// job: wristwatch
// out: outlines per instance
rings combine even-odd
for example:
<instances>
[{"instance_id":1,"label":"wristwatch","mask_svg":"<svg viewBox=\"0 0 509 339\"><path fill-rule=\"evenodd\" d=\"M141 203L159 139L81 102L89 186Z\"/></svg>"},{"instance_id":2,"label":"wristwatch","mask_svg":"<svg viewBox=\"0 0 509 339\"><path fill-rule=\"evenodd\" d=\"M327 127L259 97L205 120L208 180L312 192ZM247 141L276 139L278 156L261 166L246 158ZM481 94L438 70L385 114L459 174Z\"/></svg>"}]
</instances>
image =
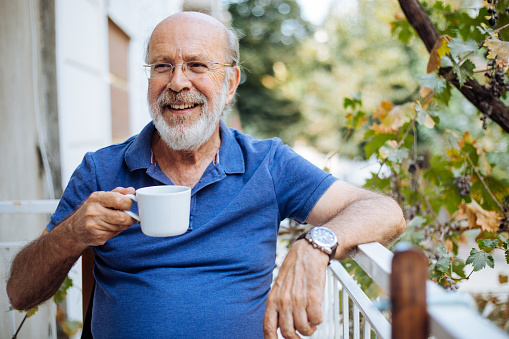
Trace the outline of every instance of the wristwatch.
<instances>
[{"instance_id":1,"label":"wristwatch","mask_svg":"<svg viewBox=\"0 0 509 339\"><path fill-rule=\"evenodd\" d=\"M315 248L319 249L325 253L329 255L329 259L332 260L333 259L338 245L338 241L337 237L333 231L326 227L321 226L317 226L305 232L298 237L297 240L303 239L304 238L308 240Z\"/></svg>"}]
</instances>

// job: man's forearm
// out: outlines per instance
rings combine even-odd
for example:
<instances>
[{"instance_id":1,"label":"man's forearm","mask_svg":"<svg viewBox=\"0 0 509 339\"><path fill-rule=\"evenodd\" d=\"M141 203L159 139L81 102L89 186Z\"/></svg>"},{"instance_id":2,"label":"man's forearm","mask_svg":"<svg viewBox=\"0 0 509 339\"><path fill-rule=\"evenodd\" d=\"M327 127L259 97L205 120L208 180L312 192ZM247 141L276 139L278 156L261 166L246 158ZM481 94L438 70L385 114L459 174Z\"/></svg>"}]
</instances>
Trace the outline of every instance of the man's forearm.
<instances>
[{"instance_id":1,"label":"man's forearm","mask_svg":"<svg viewBox=\"0 0 509 339\"><path fill-rule=\"evenodd\" d=\"M52 233L44 234L21 250L12 263L10 275L7 284L7 292L13 308L23 310L29 309L51 298L57 291L75 262L82 253L75 247L70 245L71 239L65 239L65 232L57 227Z\"/></svg>"},{"instance_id":2,"label":"man's forearm","mask_svg":"<svg viewBox=\"0 0 509 339\"><path fill-rule=\"evenodd\" d=\"M396 238L405 229L406 225L402 212L397 203L393 200L387 197L381 196L374 196L374 197L357 201L347 207L327 223L326 226L334 230L338 236L340 244L336 253L336 258L342 258L357 245L376 241L386 245Z\"/></svg>"},{"instance_id":3,"label":"man's forearm","mask_svg":"<svg viewBox=\"0 0 509 339\"><path fill-rule=\"evenodd\" d=\"M387 244L398 236L405 229L406 225L401 208L392 198L359 188L338 179L324 194L317 203L306 220L310 225L322 225L330 228L336 233L339 243L335 258L343 257L359 244L377 241L383 244Z\"/></svg>"}]
</instances>

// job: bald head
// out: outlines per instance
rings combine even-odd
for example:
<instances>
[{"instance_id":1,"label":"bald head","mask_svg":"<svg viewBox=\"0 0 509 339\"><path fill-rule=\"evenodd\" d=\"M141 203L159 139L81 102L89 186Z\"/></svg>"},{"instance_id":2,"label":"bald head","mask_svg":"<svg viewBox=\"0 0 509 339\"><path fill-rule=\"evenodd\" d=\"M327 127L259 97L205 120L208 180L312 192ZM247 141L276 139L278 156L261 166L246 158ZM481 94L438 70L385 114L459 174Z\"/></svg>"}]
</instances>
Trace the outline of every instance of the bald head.
<instances>
[{"instance_id":1,"label":"bald head","mask_svg":"<svg viewBox=\"0 0 509 339\"><path fill-rule=\"evenodd\" d=\"M151 47L154 43L161 35L172 34L178 35L180 31L187 28L200 31L202 33L217 37L221 36L223 43L223 50L226 60L224 61L238 66L239 60L239 45L238 38L234 30L226 26L214 17L198 12L181 12L170 16L161 21L154 29L147 44L145 59L145 63L150 63ZM188 41L185 43L192 43L192 41Z\"/></svg>"}]
</instances>

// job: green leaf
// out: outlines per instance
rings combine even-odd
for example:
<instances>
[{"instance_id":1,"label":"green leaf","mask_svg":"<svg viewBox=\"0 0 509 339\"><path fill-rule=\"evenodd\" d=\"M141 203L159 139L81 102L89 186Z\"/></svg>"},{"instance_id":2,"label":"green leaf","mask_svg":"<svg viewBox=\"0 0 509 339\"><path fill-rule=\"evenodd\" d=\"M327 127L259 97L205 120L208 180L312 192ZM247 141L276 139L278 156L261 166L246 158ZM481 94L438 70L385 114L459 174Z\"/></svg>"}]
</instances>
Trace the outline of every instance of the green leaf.
<instances>
[{"instance_id":1,"label":"green leaf","mask_svg":"<svg viewBox=\"0 0 509 339\"><path fill-rule=\"evenodd\" d=\"M445 68L452 67L453 65L453 63L450 57L447 56L443 56L440 61L440 66L441 68Z\"/></svg>"},{"instance_id":2,"label":"green leaf","mask_svg":"<svg viewBox=\"0 0 509 339\"><path fill-rule=\"evenodd\" d=\"M494 268L494 259L492 255L486 252L480 251L473 248L471 251L469 256L466 261L466 264L471 264L473 265L474 271L478 271L484 268L485 268L487 264L489 267Z\"/></svg>"},{"instance_id":3,"label":"green leaf","mask_svg":"<svg viewBox=\"0 0 509 339\"><path fill-rule=\"evenodd\" d=\"M38 306L36 306L26 311L26 314L27 318L28 318L34 315L38 310Z\"/></svg>"},{"instance_id":4,"label":"green leaf","mask_svg":"<svg viewBox=\"0 0 509 339\"><path fill-rule=\"evenodd\" d=\"M435 125L435 123L429 112L425 109L419 103L415 108L417 113L416 120L419 124L428 128L433 128Z\"/></svg>"},{"instance_id":5,"label":"green leaf","mask_svg":"<svg viewBox=\"0 0 509 339\"><path fill-rule=\"evenodd\" d=\"M430 73L419 77L418 79L422 85L428 88L437 92L438 93L442 93L446 86L446 80L440 77L438 77L436 73Z\"/></svg>"},{"instance_id":6,"label":"green leaf","mask_svg":"<svg viewBox=\"0 0 509 339\"><path fill-rule=\"evenodd\" d=\"M509 264L509 250L506 250L505 253L505 258L507 263Z\"/></svg>"},{"instance_id":7,"label":"green leaf","mask_svg":"<svg viewBox=\"0 0 509 339\"><path fill-rule=\"evenodd\" d=\"M496 31L488 27L485 28L481 26L477 26L476 29L480 31L483 36L485 35L489 35L493 38L496 38L495 32Z\"/></svg>"},{"instance_id":8,"label":"green leaf","mask_svg":"<svg viewBox=\"0 0 509 339\"><path fill-rule=\"evenodd\" d=\"M501 245L500 246L504 249L508 249L509 247L509 240L504 238L500 233L498 236L498 238L501 242Z\"/></svg>"},{"instance_id":9,"label":"green leaf","mask_svg":"<svg viewBox=\"0 0 509 339\"><path fill-rule=\"evenodd\" d=\"M398 39L404 44L408 44L411 40L415 34L415 31L408 21L409 20L397 20L399 21L394 21L391 23L392 27L392 34L397 35Z\"/></svg>"},{"instance_id":10,"label":"green leaf","mask_svg":"<svg viewBox=\"0 0 509 339\"><path fill-rule=\"evenodd\" d=\"M461 278L466 278L465 271L464 273L465 262L462 260L456 257L453 260L452 264L452 268L453 272L459 276Z\"/></svg>"},{"instance_id":11,"label":"green leaf","mask_svg":"<svg viewBox=\"0 0 509 339\"><path fill-rule=\"evenodd\" d=\"M441 272L446 273L449 271L451 264L450 258L448 257L443 257L439 259L434 265L437 270Z\"/></svg>"},{"instance_id":12,"label":"green leaf","mask_svg":"<svg viewBox=\"0 0 509 339\"><path fill-rule=\"evenodd\" d=\"M478 239L477 241L480 249L484 251L488 251L489 252L496 248L498 244L499 240L497 239L492 240L490 239Z\"/></svg>"},{"instance_id":13,"label":"green leaf","mask_svg":"<svg viewBox=\"0 0 509 339\"><path fill-rule=\"evenodd\" d=\"M437 93L434 97L445 105L448 106L452 96L452 87L450 83L448 82L447 82L445 90L444 89L443 93Z\"/></svg>"},{"instance_id":14,"label":"green leaf","mask_svg":"<svg viewBox=\"0 0 509 339\"><path fill-rule=\"evenodd\" d=\"M459 56L465 53L472 52L477 52L479 48L478 49L478 44L474 41L469 39L465 42L460 38L453 38L447 45L451 48L450 53L455 56Z\"/></svg>"},{"instance_id":15,"label":"green leaf","mask_svg":"<svg viewBox=\"0 0 509 339\"><path fill-rule=\"evenodd\" d=\"M359 98L345 98L344 101L343 106L345 109L349 107L351 107L354 111L357 107L358 106L362 106L362 100Z\"/></svg>"},{"instance_id":16,"label":"green leaf","mask_svg":"<svg viewBox=\"0 0 509 339\"><path fill-rule=\"evenodd\" d=\"M54 297L54 300L56 304L63 302L64 300L68 289L73 286L73 283L71 277L70 279L67 275L64 281L57 292L56 293Z\"/></svg>"},{"instance_id":17,"label":"green leaf","mask_svg":"<svg viewBox=\"0 0 509 339\"><path fill-rule=\"evenodd\" d=\"M460 84L460 86L463 86L465 82L469 79L473 77L475 66L473 62L469 60L466 60L460 65L454 62L453 65L453 71L456 75Z\"/></svg>"},{"instance_id":18,"label":"green leaf","mask_svg":"<svg viewBox=\"0 0 509 339\"><path fill-rule=\"evenodd\" d=\"M366 158L369 158L379 150L379 148L383 146L387 140L392 140L394 137L394 135L388 134L378 134L373 137L370 141L365 144L364 149Z\"/></svg>"},{"instance_id":19,"label":"green leaf","mask_svg":"<svg viewBox=\"0 0 509 339\"><path fill-rule=\"evenodd\" d=\"M385 145L381 147L379 151L380 155L383 159L387 158L389 160L395 163L400 163L409 156L409 151L408 149L403 147L398 149L395 149L390 146Z\"/></svg>"}]
</instances>

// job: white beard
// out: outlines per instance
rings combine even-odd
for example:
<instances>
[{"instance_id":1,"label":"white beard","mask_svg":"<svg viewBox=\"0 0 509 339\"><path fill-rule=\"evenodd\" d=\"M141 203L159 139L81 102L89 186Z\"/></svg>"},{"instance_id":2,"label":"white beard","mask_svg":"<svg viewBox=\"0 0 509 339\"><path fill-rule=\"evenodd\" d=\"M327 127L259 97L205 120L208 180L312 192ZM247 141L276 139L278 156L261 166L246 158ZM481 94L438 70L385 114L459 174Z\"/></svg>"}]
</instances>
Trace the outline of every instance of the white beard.
<instances>
[{"instance_id":1,"label":"white beard","mask_svg":"<svg viewBox=\"0 0 509 339\"><path fill-rule=\"evenodd\" d=\"M222 115L225 108L228 88L228 83L224 82L222 87L218 94L217 99L209 103L207 99L201 92L176 93L167 88L159 96L157 101L154 105L150 105L150 112L153 122L161 137L171 149L179 151L195 151L207 141L211 138ZM171 102L181 102L202 104L200 115L197 121L192 123L189 117L185 116L176 116L172 115L168 117L169 121L168 123L163 116L164 108Z\"/></svg>"}]
</instances>

